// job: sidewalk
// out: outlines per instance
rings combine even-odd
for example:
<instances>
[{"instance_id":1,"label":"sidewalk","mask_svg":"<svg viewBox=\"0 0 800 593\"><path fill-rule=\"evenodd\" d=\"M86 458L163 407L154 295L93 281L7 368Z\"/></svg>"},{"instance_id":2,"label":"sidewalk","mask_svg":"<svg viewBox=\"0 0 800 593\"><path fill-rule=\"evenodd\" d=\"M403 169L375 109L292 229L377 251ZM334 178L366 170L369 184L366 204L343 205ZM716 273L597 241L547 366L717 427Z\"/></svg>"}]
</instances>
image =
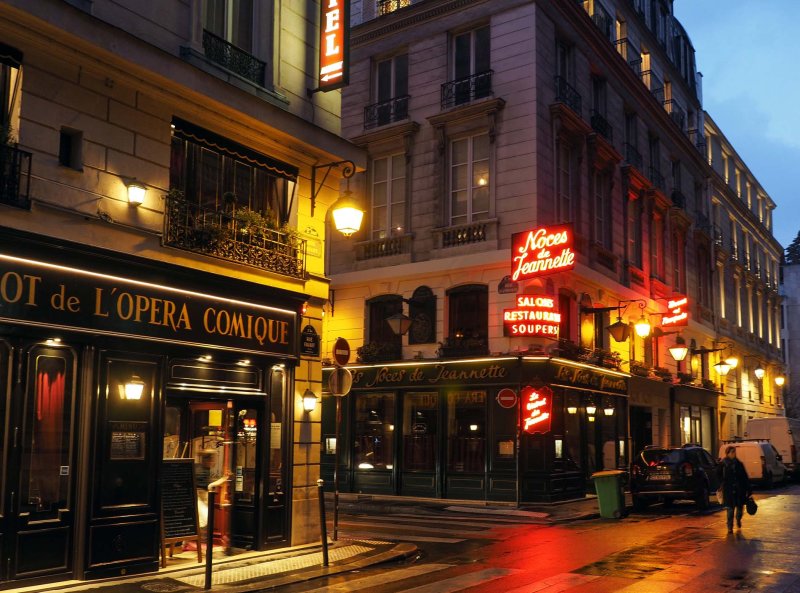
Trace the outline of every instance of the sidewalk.
<instances>
[{"instance_id":1,"label":"sidewalk","mask_svg":"<svg viewBox=\"0 0 800 593\"><path fill-rule=\"evenodd\" d=\"M212 578L212 591L231 593L253 592L279 586L303 582L317 578L360 569L377 564L398 560L412 556L417 552L417 547L412 544L387 542L374 540L351 540L341 539L329 546L329 567L322 567L321 545L304 546L267 552L253 552L215 560ZM192 563L189 567L185 564L171 568L162 569L157 573L92 581L72 581L10 589L5 589L2 593L171 593L203 591L205 579L205 565Z\"/></svg>"}]
</instances>

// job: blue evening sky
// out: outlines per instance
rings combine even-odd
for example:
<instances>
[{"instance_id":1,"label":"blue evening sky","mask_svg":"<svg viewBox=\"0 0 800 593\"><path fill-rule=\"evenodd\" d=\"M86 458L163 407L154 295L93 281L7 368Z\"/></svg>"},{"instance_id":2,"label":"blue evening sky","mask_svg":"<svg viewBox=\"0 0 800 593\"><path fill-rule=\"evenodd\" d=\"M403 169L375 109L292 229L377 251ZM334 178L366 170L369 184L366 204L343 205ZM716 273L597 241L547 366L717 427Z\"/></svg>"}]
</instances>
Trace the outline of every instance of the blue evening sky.
<instances>
[{"instance_id":1,"label":"blue evening sky","mask_svg":"<svg viewBox=\"0 0 800 593\"><path fill-rule=\"evenodd\" d=\"M800 30L796 27L798 3L794 0L674 0L674 13L686 30L695 48L698 69L703 75L703 104L768 194L777 205L774 215L774 236L786 248L800 230L800 185L795 177L800 169L800 77L798 73L800 58Z\"/></svg>"}]
</instances>

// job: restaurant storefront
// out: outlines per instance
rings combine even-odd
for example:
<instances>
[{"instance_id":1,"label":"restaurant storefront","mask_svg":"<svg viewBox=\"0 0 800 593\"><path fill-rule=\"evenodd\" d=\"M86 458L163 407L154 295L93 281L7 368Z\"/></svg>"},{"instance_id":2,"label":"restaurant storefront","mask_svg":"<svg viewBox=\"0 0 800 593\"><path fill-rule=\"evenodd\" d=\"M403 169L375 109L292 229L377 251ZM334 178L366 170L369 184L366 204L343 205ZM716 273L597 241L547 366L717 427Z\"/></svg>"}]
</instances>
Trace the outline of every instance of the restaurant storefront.
<instances>
[{"instance_id":1,"label":"restaurant storefront","mask_svg":"<svg viewBox=\"0 0 800 593\"><path fill-rule=\"evenodd\" d=\"M627 466L627 407L628 375L572 361L545 357L499 357L488 359L420 361L348 367L353 375L353 387L343 401L339 456L340 490L359 493L459 499L510 501L547 501L582 496L593 471ZM322 475L330 485L336 458L335 398L327 393L323 398Z\"/></svg>"},{"instance_id":2,"label":"restaurant storefront","mask_svg":"<svg viewBox=\"0 0 800 593\"><path fill-rule=\"evenodd\" d=\"M215 519L214 545L227 552L287 545L291 526L290 434L297 327L303 296L204 272L37 237L5 229L0 240L0 411L4 423L0 442L2 514L0 518L0 547L3 553L0 582L94 578L158 570L162 527L161 480L163 459L193 459L201 531L212 512ZM217 505L211 510L203 504L207 484L221 480Z\"/></svg>"},{"instance_id":3,"label":"restaurant storefront","mask_svg":"<svg viewBox=\"0 0 800 593\"><path fill-rule=\"evenodd\" d=\"M688 443L699 444L713 455L717 452L718 443L717 438L718 432L717 425L719 392L690 385L674 385L672 391L673 396L672 403L672 429L677 438L674 439L676 445L682 445Z\"/></svg>"}]
</instances>

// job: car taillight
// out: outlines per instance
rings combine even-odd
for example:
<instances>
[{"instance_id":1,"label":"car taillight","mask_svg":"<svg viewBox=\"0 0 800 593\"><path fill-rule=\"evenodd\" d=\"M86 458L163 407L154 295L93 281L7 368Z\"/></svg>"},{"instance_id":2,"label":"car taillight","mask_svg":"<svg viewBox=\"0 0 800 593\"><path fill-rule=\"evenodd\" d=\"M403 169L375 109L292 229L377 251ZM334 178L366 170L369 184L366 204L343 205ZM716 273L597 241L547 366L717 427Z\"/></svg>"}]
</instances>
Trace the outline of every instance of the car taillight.
<instances>
[{"instance_id":1,"label":"car taillight","mask_svg":"<svg viewBox=\"0 0 800 593\"><path fill-rule=\"evenodd\" d=\"M693 468L692 464L688 462L685 462L681 467L682 472L686 476L692 476L694 471Z\"/></svg>"}]
</instances>

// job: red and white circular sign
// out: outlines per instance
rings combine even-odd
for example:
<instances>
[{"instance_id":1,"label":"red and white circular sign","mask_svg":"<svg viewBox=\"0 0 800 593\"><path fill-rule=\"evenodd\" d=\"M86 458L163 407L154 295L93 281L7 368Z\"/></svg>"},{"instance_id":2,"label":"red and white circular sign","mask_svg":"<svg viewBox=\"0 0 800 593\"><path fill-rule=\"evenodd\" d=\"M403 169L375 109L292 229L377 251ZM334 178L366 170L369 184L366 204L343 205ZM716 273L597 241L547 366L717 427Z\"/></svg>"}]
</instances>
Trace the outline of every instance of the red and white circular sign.
<instances>
[{"instance_id":1,"label":"red and white circular sign","mask_svg":"<svg viewBox=\"0 0 800 593\"><path fill-rule=\"evenodd\" d=\"M344 366L348 364L351 352L349 344L346 339L339 337L335 342L333 348L333 357L336 364L340 366Z\"/></svg>"},{"instance_id":2,"label":"red and white circular sign","mask_svg":"<svg viewBox=\"0 0 800 593\"><path fill-rule=\"evenodd\" d=\"M504 388L497 393L496 399L497 403L502 407L508 409L512 408L516 405L517 401L517 396L515 391L509 388Z\"/></svg>"}]
</instances>

